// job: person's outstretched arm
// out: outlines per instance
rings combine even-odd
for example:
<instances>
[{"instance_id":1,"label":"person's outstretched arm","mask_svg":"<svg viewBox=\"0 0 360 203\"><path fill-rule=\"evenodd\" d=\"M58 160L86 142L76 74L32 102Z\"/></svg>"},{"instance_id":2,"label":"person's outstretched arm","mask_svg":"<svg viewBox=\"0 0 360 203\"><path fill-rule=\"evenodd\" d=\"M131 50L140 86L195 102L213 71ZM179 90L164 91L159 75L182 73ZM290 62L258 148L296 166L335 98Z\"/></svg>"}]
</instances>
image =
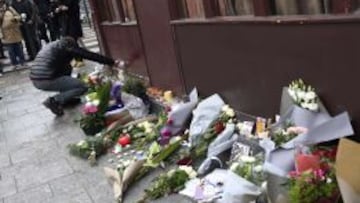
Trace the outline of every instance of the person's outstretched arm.
<instances>
[{"instance_id":1,"label":"person's outstretched arm","mask_svg":"<svg viewBox=\"0 0 360 203\"><path fill-rule=\"evenodd\" d=\"M115 61L111 58L95 53L89 51L83 48L77 47L70 47L66 49L75 57L80 57L89 60L97 62L102 64L111 65L111 66L115 64Z\"/></svg>"}]
</instances>

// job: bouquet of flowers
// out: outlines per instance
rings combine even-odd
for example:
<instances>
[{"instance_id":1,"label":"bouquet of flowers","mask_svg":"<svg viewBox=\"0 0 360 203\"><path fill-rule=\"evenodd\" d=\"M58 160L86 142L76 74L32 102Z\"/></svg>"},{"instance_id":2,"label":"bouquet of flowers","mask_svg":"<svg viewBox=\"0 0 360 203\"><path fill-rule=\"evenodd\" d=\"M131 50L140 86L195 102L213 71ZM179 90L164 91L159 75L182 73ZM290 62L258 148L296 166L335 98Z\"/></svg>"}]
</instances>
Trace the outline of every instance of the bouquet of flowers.
<instances>
[{"instance_id":1,"label":"bouquet of flowers","mask_svg":"<svg viewBox=\"0 0 360 203\"><path fill-rule=\"evenodd\" d=\"M153 119L148 119L141 122L134 123L129 125L125 128L123 128L119 135L111 138L112 140L116 142L113 152L117 154L126 150L133 149L142 150L147 144L159 139L160 129L166 124L167 118L165 113L161 113Z\"/></svg>"},{"instance_id":2,"label":"bouquet of flowers","mask_svg":"<svg viewBox=\"0 0 360 203\"><path fill-rule=\"evenodd\" d=\"M228 105L224 105L221 109L220 115L212 122L208 129L206 129L205 133L199 137L199 140L197 145L193 145L191 149L191 155L195 158L203 157L206 153L209 146L216 137L218 135L225 129L227 123L232 123L235 118L235 111Z\"/></svg>"},{"instance_id":3,"label":"bouquet of flowers","mask_svg":"<svg viewBox=\"0 0 360 203\"><path fill-rule=\"evenodd\" d=\"M319 107L318 102L318 97L315 92L315 89L309 85L305 84L302 79L299 79L292 82L291 83L288 88L288 92L291 97L296 104L301 107L307 109L311 111L318 111Z\"/></svg>"},{"instance_id":4,"label":"bouquet of flowers","mask_svg":"<svg viewBox=\"0 0 360 203\"><path fill-rule=\"evenodd\" d=\"M289 179L288 183L289 189L289 197L291 202L298 203L306 202L313 203L330 203L337 202L339 194L336 178L334 165L336 153L336 148L324 147L317 147L312 149L309 154L305 154L303 151L296 154L296 170L289 173Z\"/></svg>"},{"instance_id":5,"label":"bouquet of flowers","mask_svg":"<svg viewBox=\"0 0 360 203\"><path fill-rule=\"evenodd\" d=\"M111 82L105 82L107 83L100 84L96 87L96 91L91 93L86 96L87 102L84 106L83 109L83 115L81 119L80 120L80 127L84 130L85 134L89 135L93 135L101 131L105 126L105 119L104 115L108 107L109 99L110 101L110 96Z\"/></svg>"},{"instance_id":6,"label":"bouquet of flowers","mask_svg":"<svg viewBox=\"0 0 360 203\"><path fill-rule=\"evenodd\" d=\"M271 135L271 139L275 144L277 147L288 142L297 136L297 135L305 133L308 131L307 128L296 126L292 126L294 125L290 122L286 122L284 128L280 128L280 127L276 129L275 130Z\"/></svg>"},{"instance_id":7,"label":"bouquet of flowers","mask_svg":"<svg viewBox=\"0 0 360 203\"><path fill-rule=\"evenodd\" d=\"M145 196L142 201L149 200L154 200L164 196L172 193L176 193L183 189L185 187L185 183L191 179L195 178L197 174L195 170L194 171L192 167L186 166L181 166L179 167L171 170L166 173L162 174L152 181L152 184L145 191Z\"/></svg>"},{"instance_id":8,"label":"bouquet of flowers","mask_svg":"<svg viewBox=\"0 0 360 203\"><path fill-rule=\"evenodd\" d=\"M263 169L263 161L264 161L260 154L256 156L250 156L244 155L240 156L237 160L232 163L230 167L230 170L241 177L256 185L261 186L265 179L265 177Z\"/></svg>"},{"instance_id":9,"label":"bouquet of flowers","mask_svg":"<svg viewBox=\"0 0 360 203\"><path fill-rule=\"evenodd\" d=\"M149 122L149 123L157 120L157 116L149 116L144 118L129 122L127 120L123 122L118 123L114 123L106 128L104 131L93 137L89 137L83 140L82 140L75 144L71 144L68 146L70 150L70 154L84 159L88 159L90 162L90 164L95 164L97 158L107 152L107 150L114 146L114 144L118 144L128 142L124 138L120 140L119 136L124 135L124 132L128 132L129 128L130 129L134 130L131 132L140 131L143 129L141 128L134 129L136 128L134 127L141 123Z\"/></svg>"}]
</instances>

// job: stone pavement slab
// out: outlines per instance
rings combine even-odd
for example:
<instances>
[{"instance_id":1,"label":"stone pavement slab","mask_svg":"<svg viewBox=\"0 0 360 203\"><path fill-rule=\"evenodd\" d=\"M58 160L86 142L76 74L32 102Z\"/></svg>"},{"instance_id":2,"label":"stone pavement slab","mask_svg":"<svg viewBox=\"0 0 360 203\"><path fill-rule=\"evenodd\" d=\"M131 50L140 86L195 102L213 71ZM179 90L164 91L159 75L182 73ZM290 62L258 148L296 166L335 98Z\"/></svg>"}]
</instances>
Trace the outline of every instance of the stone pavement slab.
<instances>
[{"instance_id":1,"label":"stone pavement slab","mask_svg":"<svg viewBox=\"0 0 360 203\"><path fill-rule=\"evenodd\" d=\"M50 185L42 185L28 190L26 191L21 192L16 195L11 196L4 199L5 201L3 202L8 203L36 203L49 202L48 200L53 196L52 192L49 186Z\"/></svg>"},{"instance_id":2,"label":"stone pavement slab","mask_svg":"<svg viewBox=\"0 0 360 203\"><path fill-rule=\"evenodd\" d=\"M1 177L0 182L0 199L16 194L17 192L15 179L11 177Z\"/></svg>"}]
</instances>

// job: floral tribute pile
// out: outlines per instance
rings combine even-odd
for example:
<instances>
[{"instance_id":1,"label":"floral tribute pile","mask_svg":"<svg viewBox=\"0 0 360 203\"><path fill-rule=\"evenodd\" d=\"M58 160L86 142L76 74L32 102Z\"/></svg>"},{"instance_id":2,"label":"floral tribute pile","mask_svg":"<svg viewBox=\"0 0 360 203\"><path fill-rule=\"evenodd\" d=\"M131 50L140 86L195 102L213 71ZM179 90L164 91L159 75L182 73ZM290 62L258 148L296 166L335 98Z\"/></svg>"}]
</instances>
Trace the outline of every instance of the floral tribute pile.
<instances>
[{"instance_id":1,"label":"floral tribute pile","mask_svg":"<svg viewBox=\"0 0 360 203\"><path fill-rule=\"evenodd\" d=\"M126 191L134 184L152 171L163 170L145 189L139 201L144 202L177 193L184 195L201 202L249 202L257 200L273 199L284 190L290 202L336 202L340 195L336 180L334 164L337 146L323 147L322 143L335 140L353 134L348 114L344 113L334 117L330 116L321 102L313 87L306 85L300 78L284 88L281 103L280 113L275 120L255 117L240 121L236 111L228 105L216 94L200 100L196 89L191 92L186 99L182 100L174 97L171 91L165 91L155 88L144 89L143 85L135 81L130 81L122 88L109 82L96 82L92 92L87 95L87 103L84 108L84 115L82 123L97 126L90 118L99 119L104 127L99 133L69 146L71 154L90 160L90 164L95 164L97 158L106 153L110 153L109 166L104 168L105 174L114 190L114 197L119 202L124 201ZM126 104L118 94L125 90L130 94L148 101L153 98L164 107L154 114L143 114L136 116L130 112L135 109L128 108L125 114L122 110L118 116L112 116L111 122L105 120L111 110L126 108ZM285 181L273 182L273 176ZM279 190L274 192L274 188L283 188Z\"/></svg>"}]
</instances>

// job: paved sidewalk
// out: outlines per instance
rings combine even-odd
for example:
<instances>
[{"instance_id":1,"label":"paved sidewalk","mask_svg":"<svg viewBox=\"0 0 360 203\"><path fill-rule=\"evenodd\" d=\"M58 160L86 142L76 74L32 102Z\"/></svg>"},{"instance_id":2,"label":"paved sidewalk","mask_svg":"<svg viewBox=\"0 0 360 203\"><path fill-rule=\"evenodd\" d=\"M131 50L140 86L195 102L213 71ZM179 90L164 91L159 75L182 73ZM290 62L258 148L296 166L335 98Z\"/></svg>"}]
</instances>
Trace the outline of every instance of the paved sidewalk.
<instances>
[{"instance_id":1,"label":"paved sidewalk","mask_svg":"<svg viewBox=\"0 0 360 203\"><path fill-rule=\"evenodd\" d=\"M63 117L57 118L40 103L50 94L35 89L28 78L29 69L5 74L0 80L0 94L3 98L0 102L0 203L22 203L27 202L32 203L49 202L53 203L82 202L80 203L95 202L102 203L113 202L113 193L104 176L101 166L106 165L106 158L100 160L99 166L91 168L87 162L71 156L68 152L67 145L78 141L85 137L78 124L74 122L79 110L76 108L66 110Z\"/></svg>"}]
</instances>

